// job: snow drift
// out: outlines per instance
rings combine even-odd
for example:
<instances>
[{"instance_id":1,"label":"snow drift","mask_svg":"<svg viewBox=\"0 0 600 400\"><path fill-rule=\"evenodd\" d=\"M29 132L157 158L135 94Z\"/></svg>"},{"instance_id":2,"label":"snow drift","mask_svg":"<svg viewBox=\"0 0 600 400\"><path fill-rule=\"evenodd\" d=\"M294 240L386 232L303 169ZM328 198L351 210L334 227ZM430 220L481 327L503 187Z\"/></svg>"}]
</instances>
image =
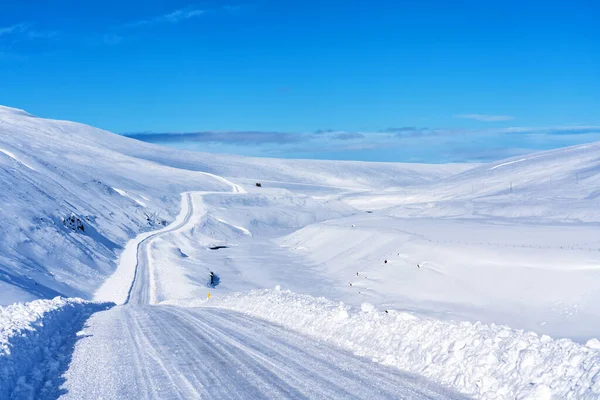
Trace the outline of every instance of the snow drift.
<instances>
[{"instance_id":1,"label":"snow drift","mask_svg":"<svg viewBox=\"0 0 600 400\"><path fill-rule=\"evenodd\" d=\"M480 399L597 399L600 395L600 342L594 338L584 346L567 339L556 340L546 336L492 324L443 321L419 318L409 313L378 309L365 302L360 310L319 298L278 290L259 290L246 293L231 294L199 303L246 313L330 342L378 362L421 375Z\"/></svg>"},{"instance_id":2,"label":"snow drift","mask_svg":"<svg viewBox=\"0 0 600 400\"><path fill-rule=\"evenodd\" d=\"M75 335L90 315L97 311L109 308L109 303L92 303L79 299L66 299L58 297L52 300L38 300L28 303L19 303L0 308L0 398L32 398L35 393L47 396L55 395L58 388L62 373L68 364L70 352L76 340Z\"/></svg>"}]
</instances>

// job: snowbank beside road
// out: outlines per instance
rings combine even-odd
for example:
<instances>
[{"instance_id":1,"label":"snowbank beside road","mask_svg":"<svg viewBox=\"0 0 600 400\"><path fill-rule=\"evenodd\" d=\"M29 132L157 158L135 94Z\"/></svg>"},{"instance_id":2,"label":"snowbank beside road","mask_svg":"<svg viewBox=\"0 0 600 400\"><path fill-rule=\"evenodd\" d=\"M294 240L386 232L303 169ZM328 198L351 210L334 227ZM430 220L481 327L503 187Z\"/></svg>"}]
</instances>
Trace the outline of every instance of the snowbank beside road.
<instances>
[{"instance_id":1,"label":"snowbank beside road","mask_svg":"<svg viewBox=\"0 0 600 400\"><path fill-rule=\"evenodd\" d=\"M52 300L38 300L27 303L18 303L5 307L0 307L0 398L32 398L50 396L58 389L61 373L68 363L70 354L69 345L74 345L77 333L91 313L108 308L109 304L92 303L79 299L66 299L58 297Z\"/></svg>"},{"instance_id":2,"label":"snowbank beside road","mask_svg":"<svg viewBox=\"0 0 600 400\"><path fill-rule=\"evenodd\" d=\"M335 344L378 362L421 375L480 399L598 399L600 395L600 342L594 339L584 346L567 339L556 339L502 326L465 322L451 322L418 318L409 313L377 310L371 304L364 304L359 311L342 304L285 291L260 290L223 296L202 304L250 314Z\"/></svg>"}]
</instances>

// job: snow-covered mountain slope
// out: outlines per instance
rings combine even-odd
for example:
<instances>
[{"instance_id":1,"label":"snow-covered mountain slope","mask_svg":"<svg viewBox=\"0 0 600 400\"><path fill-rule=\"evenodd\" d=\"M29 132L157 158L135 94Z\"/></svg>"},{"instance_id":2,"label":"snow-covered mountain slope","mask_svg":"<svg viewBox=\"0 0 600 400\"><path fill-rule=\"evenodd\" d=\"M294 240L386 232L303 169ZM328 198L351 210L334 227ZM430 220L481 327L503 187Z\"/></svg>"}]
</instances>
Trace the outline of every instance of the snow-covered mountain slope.
<instances>
[{"instance_id":1,"label":"snow-covered mountain slope","mask_svg":"<svg viewBox=\"0 0 600 400\"><path fill-rule=\"evenodd\" d=\"M425 188L414 190L407 188L390 189L364 197L359 194L349 194L347 198L348 204L365 209L397 207L390 213L397 216L464 217L485 218L483 217L530 219L533 223L542 220L560 222L600 222L600 143L581 145L531 154L475 167L462 173L433 182Z\"/></svg>"},{"instance_id":2,"label":"snow-covered mountain slope","mask_svg":"<svg viewBox=\"0 0 600 400\"><path fill-rule=\"evenodd\" d=\"M305 192L309 187L316 186L357 189L381 189L396 186L403 187L433 182L473 168L479 164L428 164L406 163L382 163L350 161L299 160L293 159L256 158L186 151L175 151L169 148L136 141L136 146L131 146L131 141L128 139L124 141L115 140L108 144L111 148L128 155L179 168L205 171L229 178L244 179L245 182L253 184L257 181L275 184L270 186L294 188L300 186Z\"/></svg>"},{"instance_id":3,"label":"snow-covered mountain slope","mask_svg":"<svg viewBox=\"0 0 600 400\"><path fill-rule=\"evenodd\" d=\"M470 166L458 165L440 166L338 162L269 160L185 152L140 142L78 123L37 118L23 111L0 106L0 255L0 304L59 295L88 297L114 270L116 257L128 239L140 232L163 226L179 212L180 194L185 191L230 191L230 185L211 173L234 177L240 181L254 184L255 180L287 182L280 187L307 188L298 183L317 185L328 190L327 185L343 186L354 190L423 183L463 171ZM322 210L305 223L339 216L350 208L329 203L317 206ZM289 192L283 190L276 197L289 196ZM293 200L303 202L312 200L304 195L305 200ZM317 193L319 186L311 186Z\"/></svg>"},{"instance_id":4,"label":"snow-covered mountain slope","mask_svg":"<svg viewBox=\"0 0 600 400\"><path fill-rule=\"evenodd\" d=\"M22 112L1 108L0 114L0 184L3 189L0 194L0 302L5 303L38 297L52 297L56 295L81 296L87 297L114 269L115 254L128 239L141 231L162 225L179 211L179 192L190 188L220 190L229 190L227 185L207 175L157 165L149 161L137 159L109 149L101 145L118 136L79 124L39 119Z\"/></svg>"},{"instance_id":5,"label":"snow-covered mountain slope","mask_svg":"<svg viewBox=\"0 0 600 400\"><path fill-rule=\"evenodd\" d=\"M511 326L583 341L598 335L600 331L600 234L600 142L491 163L417 188L392 188L382 191L346 193L342 197L348 204L368 212L308 226L280 240L281 244L305 258L347 293L353 293L356 302L367 300L389 307L400 307L436 317L505 323Z\"/></svg>"}]
</instances>

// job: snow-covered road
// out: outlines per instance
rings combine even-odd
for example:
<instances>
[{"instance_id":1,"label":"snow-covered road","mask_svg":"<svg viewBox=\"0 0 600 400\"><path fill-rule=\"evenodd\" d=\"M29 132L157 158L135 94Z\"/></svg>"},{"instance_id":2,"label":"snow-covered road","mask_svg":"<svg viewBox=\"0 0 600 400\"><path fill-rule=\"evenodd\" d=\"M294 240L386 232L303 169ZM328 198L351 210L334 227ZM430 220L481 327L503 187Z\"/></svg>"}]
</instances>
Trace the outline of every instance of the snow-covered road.
<instances>
[{"instance_id":1,"label":"snow-covered road","mask_svg":"<svg viewBox=\"0 0 600 400\"><path fill-rule=\"evenodd\" d=\"M150 304L151 300L150 264L150 259L149 246L153 239L165 234L177 231L188 224L194 214L194 205L190 193L184 193L182 202L183 208L181 211L185 216L181 221L155 235L150 236L139 243L137 247L135 274L132 284L127 297L126 303L139 306Z\"/></svg>"},{"instance_id":2,"label":"snow-covered road","mask_svg":"<svg viewBox=\"0 0 600 400\"><path fill-rule=\"evenodd\" d=\"M272 324L230 311L203 308L193 309L164 306L138 307L129 304L94 316L84 338L78 344L72 364L67 372L64 398L74 399L99 398L113 399L150 398L215 398L222 399L245 398L250 399L273 398L454 399L464 398L423 379L388 368Z\"/></svg>"},{"instance_id":3,"label":"snow-covered road","mask_svg":"<svg viewBox=\"0 0 600 400\"><path fill-rule=\"evenodd\" d=\"M425 379L387 367L271 323L232 311L209 308L186 308L152 304L149 244L153 239L166 233L173 234L204 212L206 207L193 201L203 197L186 194L182 203L183 218L168 228L139 242L135 275L126 304L94 315L80 336L60 390L61 397L66 399L193 398L349 398L456 399L464 397ZM244 193L237 185L232 184L233 193Z\"/></svg>"}]
</instances>

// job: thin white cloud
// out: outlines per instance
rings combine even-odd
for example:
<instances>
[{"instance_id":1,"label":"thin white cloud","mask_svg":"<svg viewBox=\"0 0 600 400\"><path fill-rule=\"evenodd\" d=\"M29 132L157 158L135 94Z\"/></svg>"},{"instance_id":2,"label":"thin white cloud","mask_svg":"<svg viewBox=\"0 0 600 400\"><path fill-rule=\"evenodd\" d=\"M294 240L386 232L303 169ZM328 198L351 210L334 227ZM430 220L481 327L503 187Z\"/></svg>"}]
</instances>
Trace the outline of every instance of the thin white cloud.
<instances>
[{"instance_id":1,"label":"thin white cloud","mask_svg":"<svg viewBox=\"0 0 600 400\"><path fill-rule=\"evenodd\" d=\"M177 10L167 15L163 16L164 20L173 23L177 23L183 20L189 19L194 17L198 17L204 14L206 12L203 10L190 10L180 9L182 10Z\"/></svg>"},{"instance_id":2,"label":"thin white cloud","mask_svg":"<svg viewBox=\"0 0 600 400\"><path fill-rule=\"evenodd\" d=\"M560 126L534 127L510 127L502 129L500 132L505 133L526 133L537 134L560 135L572 135L579 134L600 133L600 126L592 125L564 125Z\"/></svg>"},{"instance_id":3,"label":"thin white cloud","mask_svg":"<svg viewBox=\"0 0 600 400\"><path fill-rule=\"evenodd\" d=\"M20 23L11 26L0 28L0 36L24 32L29 28L29 24L25 23Z\"/></svg>"},{"instance_id":4,"label":"thin white cloud","mask_svg":"<svg viewBox=\"0 0 600 400\"><path fill-rule=\"evenodd\" d=\"M154 24L167 23L175 24L185 20L201 16L207 11L198 9L182 8L169 13L152 18L133 22L125 25L130 27L141 26Z\"/></svg>"},{"instance_id":5,"label":"thin white cloud","mask_svg":"<svg viewBox=\"0 0 600 400\"><path fill-rule=\"evenodd\" d=\"M513 116L503 115L498 115L478 114L460 114L455 116L455 118L465 119L469 119L484 122L497 122L513 120L514 118Z\"/></svg>"},{"instance_id":6,"label":"thin white cloud","mask_svg":"<svg viewBox=\"0 0 600 400\"><path fill-rule=\"evenodd\" d=\"M48 39L53 38L59 35L59 33L55 31L41 31L27 30L26 34L28 38L33 39Z\"/></svg>"},{"instance_id":7,"label":"thin white cloud","mask_svg":"<svg viewBox=\"0 0 600 400\"><path fill-rule=\"evenodd\" d=\"M11 26L0 28L0 37L5 36L11 36L20 40L25 39L46 39L56 37L59 33L55 31L40 31L33 29L33 25L29 23L19 23Z\"/></svg>"}]
</instances>

